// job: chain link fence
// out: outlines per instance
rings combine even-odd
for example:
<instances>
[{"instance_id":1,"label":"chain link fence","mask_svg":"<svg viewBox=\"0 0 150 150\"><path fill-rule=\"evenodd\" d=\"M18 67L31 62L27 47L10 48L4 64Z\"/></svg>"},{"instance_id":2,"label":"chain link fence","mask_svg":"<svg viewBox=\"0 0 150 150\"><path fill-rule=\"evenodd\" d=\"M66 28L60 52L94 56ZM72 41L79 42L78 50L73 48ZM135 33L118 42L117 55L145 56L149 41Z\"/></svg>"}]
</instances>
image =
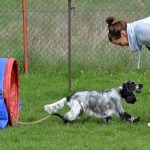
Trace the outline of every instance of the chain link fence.
<instances>
[{"instance_id":1,"label":"chain link fence","mask_svg":"<svg viewBox=\"0 0 150 150\"><path fill-rule=\"evenodd\" d=\"M149 16L150 12L150 0L112 0L110 3L110 0L72 0L72 6L76 8L72 10L72 26L71 30L72 34L72 67L82 67L95 68L101 71L107 71L131 67L136 68L138 56L137 53L131 54L127 47L120 48L119 46L114 46L108 41L107 34L108 30L105 21L108 16L114 16L118 19L123 19L128 22L132 22ZM68 0L27 0L28 38L29 64L30 73L35 70L40 71L44 69L54 70L58 68L62 69L67 68L68 37ZM0 7L0 53L1 57L17 57L20 64L21 70L23 70L23 39L22 6L22 0L0 0ZM150 67L149 60L150 62L150 52L145 48L142 49L142 62L141 67L145 68Z\"/></svg>"},{"instance_id":2,"label":"chain link fence","mask_svg":"<svg viewBox=\"0 0 150 150\"><path fill-rule=\"evenodd\" d=\"M22 2L21 0L17 1L19 0L1 0L0 3L0 57L15 57L19 58L21 64L22 62L23 64L23 43L22 39L23 35L22 28ZM22 67L23 69L23 66Z\"/></svg>"},{"instance_id":3,"label":"chain link fence","mask_svg":"<svg viewBox=\"0 0 150 150\"><path fill-rule=\"evenodd\" d=\"M99 1L86 1L78 2L74 1L73 5L76 9L74 17L72 17L73 25L72 30L73 46L73 60L81 64L85 64L93 67L94 65L97 69L101 71L110 70L116 70L129 67L136 68L137 66L138 57L137 53L132 54L127 47L120 47L109 43L107 35L108 30L107 25L105 21L108 16L114 16L118 19L125 20L128 22L132 22L143 18L149 16L150 12L150 2L145 0L131 0L133 1L127 0L128 1L120 0L113 0L110 2L109 0ZM141 67L149 67L150 65L148 63L150 59L150 54L148 50L142 49L142 62Z\"/></svg>"},{"instance_id":4,"label":"chain link fence","mask_svg":"<svg viewBox=\"0 0 150 150\"><path fill-rule=\"evenodd\" d=\"M27 2L28 10L27 8L28 26L28 38L29 42L28 46L29 50L29 59L30 63L29 67L34 69L35 68L42 68L37 66L36 65L37 61L35 60L39 60L41 63L41 65L44 65L46 69L47 68L51 69L55 69L55 67L58 67L63 64L63 62L67 63L67 56L66 58L67 52L67 2L68 1L64 0L60 2L53 0L46 1L48 0L38 1L31 0Z\"/></svg>"}]
</instances>

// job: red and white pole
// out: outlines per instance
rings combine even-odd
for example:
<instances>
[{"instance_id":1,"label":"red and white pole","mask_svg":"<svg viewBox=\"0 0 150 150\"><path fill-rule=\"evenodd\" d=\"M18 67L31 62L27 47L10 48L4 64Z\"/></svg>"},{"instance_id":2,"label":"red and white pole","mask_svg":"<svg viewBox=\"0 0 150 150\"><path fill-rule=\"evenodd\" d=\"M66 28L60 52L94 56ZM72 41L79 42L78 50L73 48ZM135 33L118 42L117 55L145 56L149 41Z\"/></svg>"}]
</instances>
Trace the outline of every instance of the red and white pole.
<instances>
[{"instance_id":1,"label":"red and white pole","mask_svg":"<svg viewBox=\"0 0 150 150\"><path fill-rule=\"evenodd\" d=\"M28 65L28 50L27 35L27 20L26 5L26 0L22 0L22 8L23 22L23 38L24 52L24 73L27 74L28 74L29 70Z\"/></svg>"}]
</instances>

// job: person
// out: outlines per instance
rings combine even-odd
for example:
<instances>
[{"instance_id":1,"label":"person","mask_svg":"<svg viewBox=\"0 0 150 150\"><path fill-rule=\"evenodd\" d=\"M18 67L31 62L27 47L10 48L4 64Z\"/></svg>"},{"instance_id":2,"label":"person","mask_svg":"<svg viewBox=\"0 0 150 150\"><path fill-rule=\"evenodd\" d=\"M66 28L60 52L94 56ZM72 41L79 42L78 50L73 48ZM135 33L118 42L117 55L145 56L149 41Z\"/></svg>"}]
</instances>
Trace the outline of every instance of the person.
<instances>
[{"instance_id":1,"label":"person","mask_svg":"<svg viewBox=\"0 0 150 150\"><path fill-rule=\"evenodd\" d=\"M115 17L111 16L106 19L106 23L108 24L108 30L109 30L108 34L108 38L111 43L122 46L129 46L129 47L132 52L139 51L141 50L143 45L145 45L150 51L150 17L145 18L134 22L132 23L127 23L126 21L122 20L116 20Z\"/></svg>"},{"instance_id":2,"label":"person","mask_svg":"<svg viewBox=\"0 0 150 150\"><path fill-rule=\"evenodd\" d=\"M139 52L139 55L143 45L145 45L150 51L150 17L145 18L134 22L132 23L127 23L126 21L122 20L116 20L115 17L111 16L106 19L106 23L108 24L108 30L109 30L108 34L108 38L111 43L122 46L129 46L129 49L133 52ZM150 123L148 123L147 126L150 127ZM139 57L140 58L140 54ZM140 59L138 60L140 61Z\"/></svg>"}]
</instances>

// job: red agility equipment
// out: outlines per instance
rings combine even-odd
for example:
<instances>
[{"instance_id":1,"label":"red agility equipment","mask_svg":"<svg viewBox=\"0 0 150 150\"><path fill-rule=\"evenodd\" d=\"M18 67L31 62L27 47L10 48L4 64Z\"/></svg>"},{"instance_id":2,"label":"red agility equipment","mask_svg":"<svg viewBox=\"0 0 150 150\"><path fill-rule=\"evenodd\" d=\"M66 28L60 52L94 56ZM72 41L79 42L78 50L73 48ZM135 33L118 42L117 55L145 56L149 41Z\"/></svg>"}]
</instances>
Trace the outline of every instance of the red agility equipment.
<instances>
[{"instance_id":1,"label":"red agility equipment","mask_svg":"<svg viewBox=\"0 0 150 150\"><path fill-rule=\"evenodd\" d=\"M9 121L10 125L14 126L13 125L19 120L19 115L20 107L19 109L20 95L20 83L19 74L19 70L17 62L18 61L14 58L9 58L6 63L4 77L4 91L3 95L4 93L4 98L8 112L9 116Z\"/></svg>"}]
</instances>

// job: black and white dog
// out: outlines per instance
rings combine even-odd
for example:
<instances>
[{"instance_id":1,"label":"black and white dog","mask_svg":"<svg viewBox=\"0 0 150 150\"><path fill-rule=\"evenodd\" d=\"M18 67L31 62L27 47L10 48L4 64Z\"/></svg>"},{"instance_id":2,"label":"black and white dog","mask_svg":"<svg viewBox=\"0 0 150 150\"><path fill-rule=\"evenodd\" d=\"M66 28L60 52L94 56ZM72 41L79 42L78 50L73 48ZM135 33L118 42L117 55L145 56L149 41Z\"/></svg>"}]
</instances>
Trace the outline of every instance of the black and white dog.
<instances>
[{"instance_id":1,"label":"black and white dog","mask_svg":"<svg viewBox=\"0 0 150 150\"><path fill-rule=\"evenodd\" d=\"M59 101L55 102L56 103L49 104L44 106L45 111L53 115L57 115L63 119L64 123L70 123L74 121L75 119L79 117L84 113L88 114L90 116L94 116L98 118L100 118L105 122L109 122L113 119L110 117L114 114L118 116L120 119L125 120L131 122L135 122L139 121L139 117L137 116L134 117L129 114L124 110L121 98L124 98L128 104L129 103L134 104L136 100L134 93L135 92L140 93L143 86L142 84L136 84L132 81L126 81L128 82L121 84L123 85L117 88L118 89L113 89L102 91L80 91L75 93L70 96L65 97ZM63 116L59 115L61 114L56 113L60 108L64 107L65 102L70 107L70 111L68 112Z\"/></svg>"}]
</instances>

